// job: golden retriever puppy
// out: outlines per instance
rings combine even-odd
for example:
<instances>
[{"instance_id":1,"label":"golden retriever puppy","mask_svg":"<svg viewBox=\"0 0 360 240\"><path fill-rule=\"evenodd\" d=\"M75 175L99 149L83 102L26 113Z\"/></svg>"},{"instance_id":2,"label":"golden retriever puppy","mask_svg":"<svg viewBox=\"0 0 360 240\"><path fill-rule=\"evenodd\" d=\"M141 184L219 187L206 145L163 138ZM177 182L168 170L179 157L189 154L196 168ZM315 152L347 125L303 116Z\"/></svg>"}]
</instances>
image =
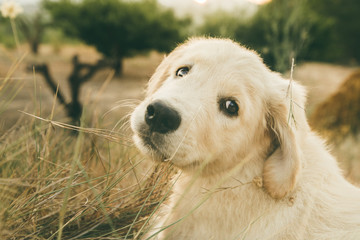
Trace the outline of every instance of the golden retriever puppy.
<instances>
[{"instance_id":1,"label":"golden retriever puppy","mask_svg":"<svg viewBox=\"0 0 360 240\"><path fill-rule=\"evenodd\" d=\"M167 161L180 169L180 173L174 179L174 188L169 200L158 213L151 231L146 238L163 239L207 239L252 239L287 239L360 239L360 191L345 180L335 160L326 148L322 140L311 131L307 122L304 107L306 94L304 88L295 82L285 79L268 69L256 53L245 48L230 40L197 38L188 41L178 47L163 60L149 81L146 98L134 111L131 118L131 126L134 133L134 140L140 151L158 161Z\"/></svg>"}]
</instances>

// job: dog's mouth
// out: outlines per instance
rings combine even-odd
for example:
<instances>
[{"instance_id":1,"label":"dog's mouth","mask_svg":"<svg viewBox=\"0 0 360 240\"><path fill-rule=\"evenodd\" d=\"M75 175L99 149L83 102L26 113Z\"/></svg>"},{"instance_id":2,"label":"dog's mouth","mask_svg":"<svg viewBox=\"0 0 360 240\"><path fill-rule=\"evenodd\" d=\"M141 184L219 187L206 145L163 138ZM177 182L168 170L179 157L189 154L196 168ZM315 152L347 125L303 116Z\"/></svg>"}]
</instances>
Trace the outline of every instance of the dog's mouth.
<instances>
[{"instance_id":1,"label":"dog's mouth","mask_svg":"<svg viewBox=\"0 0 360 240\"><path fill-rule=\"evenodd\" d=\"M147 136L142 136L141 138L143 142L144 145L152 150L159 152L157 151L159 151L155 144L152 141L150 136L146 135Z\"/></svg>"},{"instance_id":2,"label":"dog's mouth","mask_svg":"<svg viewBox=\"0 0 360 240\"><path fill-rule=\"evenodd\" d=\"M150 132L149 132L145 134L144 133L140 134L140 137L144 146L148 149L150 150L152 156L153 154L156 158L157 159L161 161L165 161L170 158L169 157L169 156L162 151L161 144L164 140L162 135Z\"/></svg>"}]
</instances>

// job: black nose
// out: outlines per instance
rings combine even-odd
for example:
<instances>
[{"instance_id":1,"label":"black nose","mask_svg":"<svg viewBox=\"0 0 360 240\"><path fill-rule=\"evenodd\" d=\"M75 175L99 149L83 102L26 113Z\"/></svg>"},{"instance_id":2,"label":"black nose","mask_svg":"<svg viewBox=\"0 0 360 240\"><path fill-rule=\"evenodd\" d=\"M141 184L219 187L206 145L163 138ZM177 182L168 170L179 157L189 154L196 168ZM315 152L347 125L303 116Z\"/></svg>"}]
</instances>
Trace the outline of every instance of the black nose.
<instances>
[{"instance_id":1,"label":"black nose","mask_svg":"<svg viewBox=\"0 0 360 240\"><path fill-rule=\"evenodd\" d=\"M163 134L171 132L171 131L175 131L179 126L181 122L181 118L178 112L164 103L160 101L155 101L147 106L147 110L145 114L145 120L151 131L156 132Z\"/></svg>"}]
</instances>

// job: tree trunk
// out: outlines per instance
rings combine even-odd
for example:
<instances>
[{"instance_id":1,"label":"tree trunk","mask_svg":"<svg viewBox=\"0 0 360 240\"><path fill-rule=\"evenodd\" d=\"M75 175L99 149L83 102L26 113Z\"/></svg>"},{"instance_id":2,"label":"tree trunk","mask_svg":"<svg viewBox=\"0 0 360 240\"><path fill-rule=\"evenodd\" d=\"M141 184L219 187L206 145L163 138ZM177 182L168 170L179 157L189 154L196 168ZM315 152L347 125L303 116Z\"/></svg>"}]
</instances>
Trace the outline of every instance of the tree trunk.
<instances>
[{"instance_id":1,"label":"tree trunk","mask_svg":"<svg viewBox=\"0 0 360 240\"><path fill-rule=\"evenodd\" d=\"M115 76L122 76L123 72L123 58L121 57L117 57L116 59L115 57L114 64Z\"/></svg>"},{"instance_id":2,"label":"tree trunk","mask_svg":"<svg viewBox=\"0 0 360 240\"><path fill-rule=\"evenodd\" d=\"M82 112L82 105L79 98L82 84L91 79L98 70L108 67L114 67L113 62L106 61L100 60L95 64L91 64L83 63L79 62L79 58L76 54L72 59L73 69L68 79L71 93L71 101L66 101L62 92L61 89L58 89L58 85L52 77L46 64L34 65L36 70L43 75L47 83L50 87L54 94L57 93L57 98L61 104L65 106L68 115L72 120L72 125L79 125ZM33 65L31 65L26 69L29 71L33 71Z\"/></svg>"},{"instance_id":3,"label":"tree trunk","mask_svg":"<svg viewBox=\"0 0 360 240\"><path fill-rule=\"evenodd\" d=\"M38 54L39 42L36 40L35 40L30 43L32 52L36 55Z\"/></svg>"}]
</instances>

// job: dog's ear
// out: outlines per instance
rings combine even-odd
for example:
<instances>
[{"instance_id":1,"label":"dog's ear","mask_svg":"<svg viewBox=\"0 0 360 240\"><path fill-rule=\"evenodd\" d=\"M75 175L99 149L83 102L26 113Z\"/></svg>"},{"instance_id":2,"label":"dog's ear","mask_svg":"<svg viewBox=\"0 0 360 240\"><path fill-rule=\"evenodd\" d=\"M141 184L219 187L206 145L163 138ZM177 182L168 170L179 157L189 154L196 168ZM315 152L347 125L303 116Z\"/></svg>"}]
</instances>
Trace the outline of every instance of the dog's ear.
<instances>
[{"instance_id":1,"label":"dog's ear","mask_svg":"<svg viewBox=\"0 0 360 240\"><path fill-rule=\"evenodd\" d=\"M266 118L267 122L267 130L271 140L270 153L264 164L263 179L264 186L266 190L273 198L278 199L285 197L290 192L294 189L295 186L300 173L300 163L301 161L300 156L301 152L298 143L296 130L297 124L296 118L291 109L289 109L289 105L292 104L290 99L285 97L280 101L270 103L268 107L268 114Z\"/></svg>"}]
</instances>

